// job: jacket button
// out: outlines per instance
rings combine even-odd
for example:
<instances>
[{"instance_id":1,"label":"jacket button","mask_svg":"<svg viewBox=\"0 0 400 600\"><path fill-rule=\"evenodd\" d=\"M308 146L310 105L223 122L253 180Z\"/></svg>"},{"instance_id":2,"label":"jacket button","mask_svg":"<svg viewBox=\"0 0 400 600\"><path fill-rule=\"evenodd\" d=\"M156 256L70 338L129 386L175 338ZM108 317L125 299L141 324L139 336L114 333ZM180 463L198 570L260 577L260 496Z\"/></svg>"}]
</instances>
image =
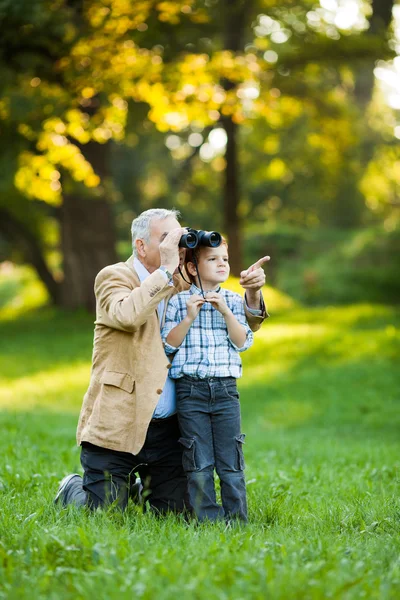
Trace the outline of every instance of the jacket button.
<instances>
[{"instance_id":1,"label":"jacket button","mask_svg":"<svg viewBox=\"0 0 400 600\"><path fill-rule=\"evenodd\" d=\"M170 363L168 364L167 365L167 369L170 369L172 366L172 364Z\"/></svg>"},{"instance_id":2,"label":"jacket button","mask_svg":"<svg viewBox=\"0 0 400 600\"><path fill-rule=\"evenodd\" d=\"M157 389L157 394L161 395L163 390L161 389Z\"/></svg>"}]
</instances>

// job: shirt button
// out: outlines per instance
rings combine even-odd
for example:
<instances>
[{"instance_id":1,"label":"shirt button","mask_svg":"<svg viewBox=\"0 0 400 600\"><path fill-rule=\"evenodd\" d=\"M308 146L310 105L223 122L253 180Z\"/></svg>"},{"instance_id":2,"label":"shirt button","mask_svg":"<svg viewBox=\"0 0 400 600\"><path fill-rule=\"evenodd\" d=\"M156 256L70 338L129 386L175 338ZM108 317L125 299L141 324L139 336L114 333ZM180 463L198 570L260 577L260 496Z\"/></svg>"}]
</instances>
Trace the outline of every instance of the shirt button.
<instances>
[{"instance_id":1,"label":"shirt button","mask_svg":"<svg viewBox=\"0 0 400 600\"><path fill-rule=\"evenodd\" d=\"M157 394L160 395L161 395L163 390L161 389L157 389Z\"/></svg>"}]
</instances>

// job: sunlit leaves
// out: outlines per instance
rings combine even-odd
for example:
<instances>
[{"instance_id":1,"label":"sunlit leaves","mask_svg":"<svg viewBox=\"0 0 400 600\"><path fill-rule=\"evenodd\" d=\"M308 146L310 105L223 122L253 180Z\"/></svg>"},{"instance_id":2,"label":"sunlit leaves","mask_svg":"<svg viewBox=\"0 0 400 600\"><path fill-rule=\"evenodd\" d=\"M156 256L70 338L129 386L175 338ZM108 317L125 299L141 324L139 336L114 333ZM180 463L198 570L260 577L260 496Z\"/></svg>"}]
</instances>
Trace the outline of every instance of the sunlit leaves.
<instances>
[{"instance_id":1,"label":"sunlit leaves","mask_svg":"<svg viewBox=\"0 0 400 600\"><path fill-rule=\"evenodd\" d=\"M239 52L223 50L223 24L211 19L219 10L219 4L180 0L86 0L81 6L83 11L76 14L74 4L42 0L40 6L48 11L42 15L31 15L31 4L27 9L28 27L36 39L44 39L43 46L31 47L36 59L28 62L22 73L13 73L0 104L0 118L13 123L30 152L22 156L17 177L19 190L51 202L60 202L62 178L53 181L51 173L69 171L73 178L88 186L99 185L98 175L88 168L83 147L90 142L103 144L110 140L137 141L139 133L131 130L126 140L128 104L132 100L148 107L148 118L174 145L168 146L176 163L187 160L192 154L218 172L225 167L224 149L215 149L209 133L222 127L220 121L227 117L254 130L249 135L252 141L241 153L248 172L252 168L256 203L262 195L269 210L278 211L291 179L300 178L308 196L312 185L314 197L333 199L337 179L360 135L360 128L351 104L354 82L350 64L346 77L331 63L349 64L345 50L351 50L353 41L346 35L345 45L329 38L310 22L310 11L322 15L320 2L311 0L281 2L274 0L258 1L254 6L254 18ZM363 55L367 42L357 35L358 55ZM371 167L366 182L372 177L378 182L378 171ZM192 28L201 39L188 44ZM393 179L393 169L382 168L381 172ZM287 151L287 143L294 144L296 152ZM258 159L254 159L249 148L256 148ZM162 42L157 37L158 29L163 33ZM261 140L257 136L260 127L264 133ZM174 38L168 50L168 36ZM270 191L265 195L263 187L267 185ZM36 152L40 160L33 160ZM354 166L359 158L354 156Z\"/></svg>"},{"instance_id":2,"label":"sunlit leaves","mask_svg":"<svg viewBox=\"0 0 400 600\"><path fill-rule=\"evenodd\" d=\"M216 52L210 57L205 54L185 54L171 65L165 65L161 75L163 80L153 84L145 80L138 82L134 94L151 106L149 116L161 131L178 131L186 127L193 121L198 121L205 125L211 124L219 119L221 115L231 115L236 122L242 122L253 108L253 100L259 96L258 83L256 79L266 68L253 54L235 54L229 51ZM224 89L221 82L224 78L232 83L231 90Z\"/></svg>"},{"instance_id":3,"label":"sunlit leaves","mask_svg":"<svg viewBox=\"0 0 400 600\"><path fill-rule=\"evenodd\" d=\"M15 176L15 186L29 197L44 201L53 204L60 204L62 195L62 187L60 181L60 173L57 168L58 166L68 171L75 181L82 182L89 188L93 188L99 185L100 181L99 177L95 174L91 165L84 157L77 146L73 144L63 135L50 130L45 130L40 134L37 146L41 154L34 154L30 152L24 152L20 155L18 171Z\"/></svg>"},{"instance_id":4,"label":"sunlit leaves","mask_svg":"<svg viewBox=\"0 0 400 600\"><path fill-rule=\"evenodd\" d=\"M46 51L39 45L32 45L31 52L40 65L46 57L42 56L53 43L52 38L57 33L60 44L54 51L59 55L39 78L33 70L34 61L27 64L22 77L15 77L13 85L8 87L0 107L0 119L10 117L7 108L10 104L8 98L18 99L12 103L14 113L10 118L15 121L19 134L36 145L37 156L30 150L21 155L19 171L16 176L16 185L29 196L56 203L60 201L61 183L50 178L57 165L70 172L73 178L90 187L99 185L99 179L74 142L84 145L91 141L103 144L111 139L120 140L124 138L127 114L127 101L130 97L141 101L150 99L155 107L154 119L173 127L179 110L166 106L164 112L157 85L163 66L159 48L154 50L139 47L132 39L133 32L144 32L147 28L146 22L153 13L162 22L176 24L182 17L200 22L205 20L201 10L195 7L193 0L162 2L139 0L89 0L82 4L82 14L72 5L43 0L43 14L48 27L46 31L40 29L40 21L27 14L18 14L18 27L30 27L33 34L37 29ZM179 123L174 126L180 129L186 116L179 116Z\"/></svg>"},{"instance_id":5,"label":"sunlit leaves","mask_svg":"<svg viewBox=\"0 0 400 600\"><path fill-rule=\"evenodd\" d=\"M95 0L89 3L87 10L87 15L89 23L93 28L98 30L102 29L106 33L119 36L124 34L129 31L136 29L147 20L150 11L155 2L144 0L135 0L135 3L131 0L103 0L101 3Z\"/></svg>"},{"instance_id":6,"label":"sunlit leaves","mask_svg":"<svg viewBox=\"0 0 400 600\"><path fill-rule=\"evenodd\" d=\"M366 199L367 204L370 209L375 212L387 215L391 207L396 206L399 212L400 206L400 147L394 147L390 148L379 148L373 161L371 161L365 173L361 183L361 189Z\"/></svg>"},{"instance_id":7,"label":"sunlit leaves","mask_svg":"<svg viewBox=\"0 0 400 600\"><path fill-rule=\"evenodd\" d=\"M29 152L23 152L20 156L19 161L20 165L15 177L15 186L28 197L42 200L48 203L57 205L60 204L61 199L59 179L60 175L45 155L39 156Z\"/></svg>"}]
</instances>

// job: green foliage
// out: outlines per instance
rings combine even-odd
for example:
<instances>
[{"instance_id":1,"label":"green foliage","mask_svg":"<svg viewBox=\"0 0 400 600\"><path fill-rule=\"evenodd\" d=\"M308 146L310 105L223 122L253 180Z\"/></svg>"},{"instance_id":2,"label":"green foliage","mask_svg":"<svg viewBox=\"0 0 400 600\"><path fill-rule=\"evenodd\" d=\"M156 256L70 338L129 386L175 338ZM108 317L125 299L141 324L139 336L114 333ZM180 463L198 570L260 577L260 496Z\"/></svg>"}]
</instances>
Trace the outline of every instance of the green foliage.
<instances>
[{"instance_id":1,"label":"green foliage","mask_svg":"<svg viewBox=\"0 0 400 600\"><path fill-rule=\"evenodd\" d=\"M25 266L21 267L16 267L12 262L5 262L1 264L0 273L0 319L14 319L26 313L28 313L48 303L49 299L43 284L37 278L31 268Z\"/></svg>"},{"instance_id":2,"label":"green foliage","mask_svg":"<svg viewBox=\"0 0 400 600\"><path fill-rule=\"evenodd\" d=\"M350 232L333 229L302 229L294 227L275 227L271 224L263 227L255 226L248 230L246 247L247 251L246 262L250 263L263 255L270 255L272 259L266 270L270 281L282 291L300 302L310 305L346 304L350 302L385 302L398 304L400 296L400 237L399 228L388 232L382 227L367 228Z\"/></svg>"}]
</instances>

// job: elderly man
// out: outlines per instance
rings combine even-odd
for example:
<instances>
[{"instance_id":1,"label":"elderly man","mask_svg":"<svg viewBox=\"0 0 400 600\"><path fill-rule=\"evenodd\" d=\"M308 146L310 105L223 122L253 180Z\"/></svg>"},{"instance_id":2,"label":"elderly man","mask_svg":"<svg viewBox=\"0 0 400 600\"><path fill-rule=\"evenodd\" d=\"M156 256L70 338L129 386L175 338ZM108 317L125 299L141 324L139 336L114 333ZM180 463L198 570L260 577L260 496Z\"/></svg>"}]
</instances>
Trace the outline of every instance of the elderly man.
<instances>
[{"instance_id":1,"label":"elderly man","mask_svg":"<svg viewBox=\"0 0 400 600\"><path fill-rule=\"evenodd\" d=\"M163 348L160 331L168 298L188 287L177 271L182 253L178 243L184 231L177 219L179 214L176 210L151 209L138 216L132 223L133 255L127 261L106 267L98 274L95 281L96 311L94 342L90 383L84 398L77 430L77 441L81 448L81 462L84 472L83 478L75 473L62 479L55 501L64 505L72 503L97 508L114 502L122 508L126 507L129 497L137 492L136 473L145 487L145 497L152 509L159 513L170 511L179 512L185 510L186 480L182 467L182 449L178 441L180 437L176 413L174 381L168 377L169 363ZM241 283L246 290L245 305L248 321L253 331L257 330L267 315L260 290L266 279L261 266L266 257L242 274Z\"/></svg>"}]
</instances>

